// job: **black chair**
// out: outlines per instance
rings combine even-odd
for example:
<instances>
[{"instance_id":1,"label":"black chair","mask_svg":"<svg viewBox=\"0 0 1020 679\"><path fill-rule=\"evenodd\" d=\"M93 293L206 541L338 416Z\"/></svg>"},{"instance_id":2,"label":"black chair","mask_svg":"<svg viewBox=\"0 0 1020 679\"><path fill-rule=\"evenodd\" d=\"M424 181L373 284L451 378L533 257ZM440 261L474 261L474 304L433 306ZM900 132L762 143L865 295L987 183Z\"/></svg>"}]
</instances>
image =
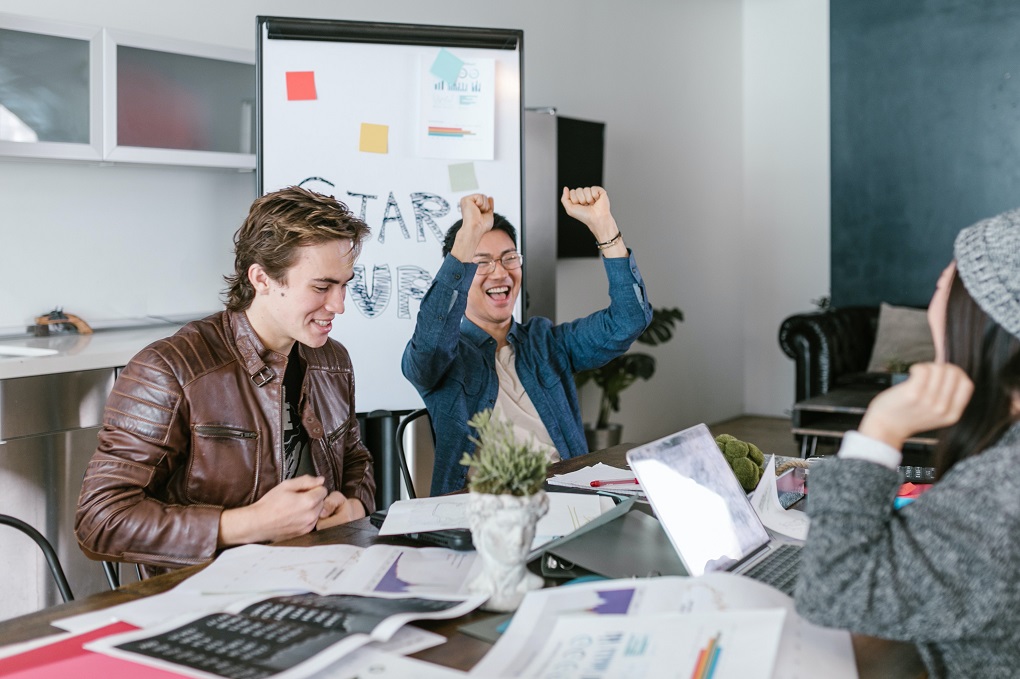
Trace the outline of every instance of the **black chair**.
<instances>
[{"instance_id":1,"label":"black chair","mask_svg":"<svg viewBox=\"0 0 1020 679\"><path fill-rule=\"evenodd\" d=\"M410 468L404 450L403 440L405 429L414 421L422 417L426 418L432 438L433 448L432 455L434 455L435 434L431 426L431 422L427 409L423 408L414 411L407 415L398 425L395 436L395 445L398 459L403 479L409 496L412 500L418 497L414 485ZM429 493L425 493L426 498Z\"/></svg>"},{"instance_id":2,"label":"black chair","mask_svg":"<svg viewBox=\"0 0 1020 679\"><path fill-rule=\"evenodd\" d=\"M105 561L101 561L102 565L108 583L111 589L117 589L123 584L120 573L120 563ZM135 573L138 581L141 581L143 578L139 564L134 564Z\"/></svg>"},{"instance_id":3,"label":"black chair","mask_svg":"<svg viewBox=\"0 0 1020 679\"><path fill-rule=\"evenodd\" d=\"M58 589L64 602L72 601L74 597L67 579L52 544L37 530L20 519L4 514L0 514L0 524L10 526L24 533L34 541L43 552Z\"/></svg>"},{"instance_id":4,"label":"black chair","mask_svg":"<svg viewBox=\"0 0 1020 679\"><path fill-rule=\"evenodd\" d=\"M101 563L108 583L112 591L113 590L119 588L121 584L120 579L120 575L118 566L115 562L102 561Z\"/></svg>"}]
</instances>

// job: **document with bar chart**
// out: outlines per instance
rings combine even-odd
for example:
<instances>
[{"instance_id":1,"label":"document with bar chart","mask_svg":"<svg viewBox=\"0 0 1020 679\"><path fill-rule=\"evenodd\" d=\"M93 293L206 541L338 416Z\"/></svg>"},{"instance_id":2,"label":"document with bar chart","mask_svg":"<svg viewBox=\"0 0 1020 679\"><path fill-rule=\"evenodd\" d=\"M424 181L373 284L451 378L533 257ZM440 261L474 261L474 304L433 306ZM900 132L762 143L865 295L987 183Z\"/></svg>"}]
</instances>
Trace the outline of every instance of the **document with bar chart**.
<instances>
[{"instance_id":1,"label":"document with bar chart","mask_svg":"<svg viewBox=\"0 0 1020 679\"><path fill-rule=\"evenodd\" d=\"M420 58L420 111L418 123L418 152L421 157L467 160L494 160L495 154L496 60L491 58L477 58L456 50L440 49L436 54L424 55Z\"/></svg>"},{"instance_id":2,"label":"document with bar chart","mask_svg":"<svg viewBox=\"0 0 1020 679\"><path fill-rule=\"evenodd\" d=\"M521 675L534 678L579 679L597 679L605 677L701 679L768 679L772 676L785 610L767 610L626 616L616 615L559 615L541 647L532 654Z\"/></svg>"}]
</instances>

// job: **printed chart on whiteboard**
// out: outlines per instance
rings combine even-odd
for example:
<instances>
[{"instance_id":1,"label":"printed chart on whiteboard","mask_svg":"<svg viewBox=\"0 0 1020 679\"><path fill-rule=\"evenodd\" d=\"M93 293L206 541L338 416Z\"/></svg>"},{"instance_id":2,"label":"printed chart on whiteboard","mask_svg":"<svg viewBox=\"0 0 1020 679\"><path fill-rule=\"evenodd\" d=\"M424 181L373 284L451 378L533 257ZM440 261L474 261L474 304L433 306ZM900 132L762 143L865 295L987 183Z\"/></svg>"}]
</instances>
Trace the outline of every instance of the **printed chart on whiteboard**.
<instances>
[{"instance_id":1,"label":"printed chart on whiteboard","mask_svg":"<svg viewBox=\"0 0 1020 679\"><path fill-rule=\"evenodd\" d=\"M459 200L477 191L493 196L496 211L522 229L521 90L522 32L510 30L259 17L258 186L261 194L295 184L334 197L348 205L371 229L348 289L345 313L335 321L331 335L349 349L355 369L357 412L406 411L421 407L421 399L399 371L402 352L412 333L420 303L442 261L441 248L445 232L459 217Z\"/></svg>"}]
</instances>

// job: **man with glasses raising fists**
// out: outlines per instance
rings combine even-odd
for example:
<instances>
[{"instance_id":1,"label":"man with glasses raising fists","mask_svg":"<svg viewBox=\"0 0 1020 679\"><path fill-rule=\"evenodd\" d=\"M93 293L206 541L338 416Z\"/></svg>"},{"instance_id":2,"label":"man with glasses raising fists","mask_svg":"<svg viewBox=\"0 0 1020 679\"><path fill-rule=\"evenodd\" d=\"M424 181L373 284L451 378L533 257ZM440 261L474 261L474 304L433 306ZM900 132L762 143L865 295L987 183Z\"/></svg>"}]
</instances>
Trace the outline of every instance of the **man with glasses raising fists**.
<instances>
[{"instance_id":1,"label":"man with glasses raising fists","mask_svg":"<svg viewBox=\"0 0 1020 679\"><path fill-rule=\"evenodd\" d=\"M625 352L650 322L652 311L634 257L626 247L611 211L607 193L600 187L564 189L560 200L569 215L588 226L602 255L609 282L610 306L573 322L556 325L549 319L537 317L519 325L512 315L521 287L523 259L516 247L516 230L506 219L494 212L493 198L474 193L461 199L462 218L449 229L443 244L444 261L420 306L415 331L403 354L402 371L424 399L437 440L431 492L432 496L460 489L465 485L467 468L459 464L462 453L474 451L467 420L477 412L490 407L512 423L522 441L532 437L552 462L588 452L573 375L579 371L598 367Z\"/></svg>"}]
</instances>

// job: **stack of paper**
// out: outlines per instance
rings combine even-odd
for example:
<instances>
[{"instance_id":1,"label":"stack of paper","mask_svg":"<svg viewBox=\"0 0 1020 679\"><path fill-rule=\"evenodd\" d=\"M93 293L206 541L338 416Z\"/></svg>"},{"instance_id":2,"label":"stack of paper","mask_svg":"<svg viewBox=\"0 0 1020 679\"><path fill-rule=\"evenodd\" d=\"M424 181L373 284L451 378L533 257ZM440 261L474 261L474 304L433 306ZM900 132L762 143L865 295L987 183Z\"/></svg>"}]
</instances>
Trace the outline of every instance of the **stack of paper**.
<instances>
[{"instance_id":1,"label":"stack of paper","mask_svg":"<svg viewBox=\"0 0 1020 679\"><path fill-rule=\"evenodd\" d=\"M810 519L804 511L786 509L780 504L775 471L775 457L771 456L761 479L749 499L758 517L769 530L798 541L806 540Z\"/></svg>"},{"instance_id":2,"label":"stack of paper","mask_svg":"<svg viewBox=\"0 0 1020 679\"><path fill-rule=\"evenodd\" d=\"M548 479L547 484L554 486L583 489L594 491L598 490L615 494L623 494L630 495L643 494L641 487L637 484L634 473L628 470L613 467L600 462L566 474L555 475Z\"/></svg>"},{"instance_id":3,"label":"stack of paper","mask_svg":"<svg viewBox=\"0 0 1020 679\"><path fill-rule=\"evenodd\" d=\"M469 494L399 501L392 504L387 511L386 518L378 534L385 536L449 529L470 529L468 517ZM551 492L547 494L549 501L549 511L538 521L535 537L531 548L533 552L552 540L571 533L615 506L611 498L602 496Z\"/></svg>"},{"instance_id":4,"label":"stack of paper","mask_svg":"<svg viewBox=\"0 0 1020 679\"><path fill-rule=\"evenodd\" d=\"M455 677L458 673L392 655L414 653L444 642L443 636L405 625L412 620L460 617L480 606L485 597L465 592L478 563L475 552L379 545L363 548L346 545L287 547L248 545L225 551L216 561L169 592L54 623L75 635L43 640L34 646L0 650L0 675L20 678L90 676L168 679L172 677L354 677L371 665L373 676L406 676ZM372 651L351 655L368 644Z\"/></svg>"},{"instance_id":5,"label":"stack of paper","mask_svg":"<svg viewBox=\"0 0 1020 679\"><path fill-rule=\"evenodd\" d=\"M89 631L46 638L36 642L0 649L0 676L12 679L64 679L68 677L104 677L108 679L175 679L187 675L184 668L165 669L90 650L92 642L138 629L126 623L113 623ZM387 642L372 642L348 654L319 671L309 668L297 672L311 679L353 679L370 675L375 679L412 676L423 679L446 679L466 676L464 673L402 656L421 651L446 642L443 636L414 627L404 626Z\"/></svg>"},{"instance_id":6,"label":"stack of paper","mask_svg":"<svg viewBox=\"0 0 1020 679\"><path fill-rule=\"evenodd\" d=\"M629 679L668 677L813 679L823 667L826 679L855 679L856 666L849 632L818 627L798 616L791 599L779 591L745 577L726 573L714 573L699 577L632 578L577 584L527 593L505 633L469 674L479 677L544 677L597 679L623 676Z\"/></svg>"},{"instance_id":7,"label":"stack of paper","mask_svg":"<svg viewBox=\"0 0 1020 679\"><path fill-rule=\"evenodd\" d=\"M271 677L294 679L310 677L372 641L387 642L409 621L460 617L477 607L480 601L444 601L420 598L386 598L350 595L323 595L306 593L273 597L239 603L224 611L203 616L183 623L179 621L152 628L105 637L86 644L85 649L134 663L186 676L199 677L217 676L232 679Z\"/></svg>"}]
</instances>

